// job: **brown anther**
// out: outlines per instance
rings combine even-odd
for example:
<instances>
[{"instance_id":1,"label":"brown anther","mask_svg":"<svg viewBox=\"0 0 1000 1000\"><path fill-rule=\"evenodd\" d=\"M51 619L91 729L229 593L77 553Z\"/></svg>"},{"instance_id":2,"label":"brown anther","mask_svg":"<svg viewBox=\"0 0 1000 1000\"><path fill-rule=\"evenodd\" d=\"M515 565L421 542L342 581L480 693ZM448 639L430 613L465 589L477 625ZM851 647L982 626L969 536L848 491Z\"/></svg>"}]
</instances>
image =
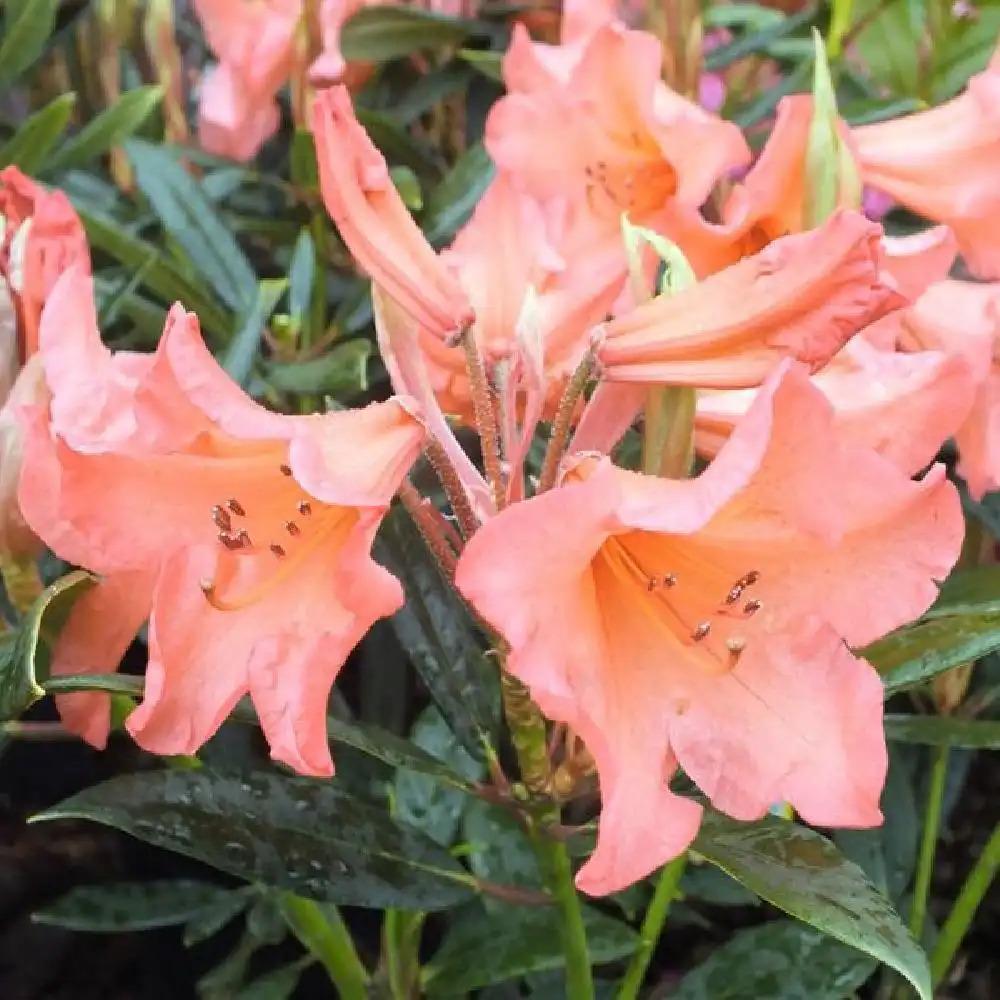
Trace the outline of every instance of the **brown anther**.
<instances>
[{"instance_id":1,"label":"brown anther","mask_svg":"<svg viewBox=\"0 0 1000 1000\"><path fill-rule=\"evenodd\" d=\"M285 556L286 552L284 548L280 544L276 543L271 543L269 547L271 552L276 556L280 558Z\"/></svg>"},{"instance_id":2,"label":"brown anther","mask_svg":"<svg viewBox=\"0 0 1000 1000\"><path fill-rule=\"evenodd\" d=\"M673 573L667 573L662 579L663 586L670 588L676 586L677 582L677 576Z\"/></svg>"},{"instance_id":3,"label":"brown anther","mask_svg":"<svg viewBox=\"0 0 1000 1000\"><path fill-rule=\"evenodd\" d=\"M728 650L733 656L737 657L743 652L746 647L746 639L742 637L731 637L726 640L726 646Z\"/></svg>"},{"instance_id":4,"label":"brown anther","mask_svg":"<svg viewBox=\"0 0 1000 1000\"><path fill-rule=\"evenodd\" d=\"M696 641L700 641L707 637L711 630L711 624L706 621L701 623L692 631L691 636L692 640Z\"/></svg>"},{"instance_id":5,"label":"brown anther","mask_svg":"<svg viewBox=\"0 0 1000 1000\"><path fill-rule=\"evenodd\" d=\"M739 586L745 589L754 585L760 580L760 573L755 570L751 570L738 580L736 586Z\"/></svg>"},{"instance_id":6,"label":"brown anther","mask_svg":"<svg viewBox=\"0 0 1000 1000\"><path fill-rule=\"evenodd\" d=\"M306 500L300 500L297 505L298 512L302 515L309 515L312 511L311 504Z\"/></svg>"},{"instance_id":7,"label":"brown anther","mask_svg":"<svg viewBox=\"0 0 1000 1000\"><path fill-rule=\"evenodd\" d=\"M224 531L220 531L218 535L218 540L226 548L230 550L235 550L243 547L243 542L238 536L234 536L228 532Z\"/></svg>"},{"instance_id":8,"label":"brown anther","mask_svg":"<svg viewBox=\"0 0 1000 1000\"><path fill-rule=\"evenodd\" d=\"M249 535L245 530L241 529L235 536L235 540L240 548L250 547L252 543Z\"/></svg>"},{"instance_id":9,"label":"brown anther","mask_svg":"<svg viewBox=\"0 0 1000 1000\"><path fill-rule=\"evenodd\" d=\"M285 521L284 528L288 534L293 537L297 536L301 533L297 524L293 521Z\"/></svg>"},{"instance_id":10,"label":"brown anther","mask_svg":"<svg viewBox=\"0 0 1000 1000\"><path fill-rule=\"evenodd\" d=\"M242 505L234 498L231 498L226 501L226 505L231 513L238 516L245 516L246 512Z\"/></svg>"},{"instance_id":11,"label":"brown anther","mask_svg":"<svg viewBox=\"0 0 1000 1000\"><path fill-rule=\"evenodd\" d=\"M747 602L744 606L744 612L748 617L754 614L759 610L762 605L761 601L756 599Z\"/></svg>"},{"instance_id":12,"label":"brown anther","mask_svg":"<svg viewBox=\"0 0 1000 1000\"><path fill-rule=\"evenodd\" d=\"M744 586L740 583L733 586L726 596L725 601L727 605L735 604L740 598L744 591Z\"/></svg>"},{"instance_id":13,"label":"brown anther","mask_svg":"<svg viewBox=\"0 0 1000 1000\"><path fill-rule=\"evenodd\" d=\"M286 463L282 463L279 467L280 472L287 477L292 477L292 470L290 466Z\"/></svg>"},{"instance_id":14,"label":"brown anther","mask_svg":"<svg viewBox=\"0 0 1000 1000\"><path fill-rule=\"evenodd\" d=\"M648 579L647 585L647 591L652 592L659 586L660 582L659 577L653 576Z\"/></svg>"},{"instance_id":15,"label":"brown anther","mask_svg":"<svg viewBox=\"0 0 1000 1000\"><path fill-rule=\"evenodd\" d=\"M229 532L232 525L230 517L226 510L219 505L214 505L211 510L211 514L213 522L220 531Z\"/></svg>"}]
</instances>

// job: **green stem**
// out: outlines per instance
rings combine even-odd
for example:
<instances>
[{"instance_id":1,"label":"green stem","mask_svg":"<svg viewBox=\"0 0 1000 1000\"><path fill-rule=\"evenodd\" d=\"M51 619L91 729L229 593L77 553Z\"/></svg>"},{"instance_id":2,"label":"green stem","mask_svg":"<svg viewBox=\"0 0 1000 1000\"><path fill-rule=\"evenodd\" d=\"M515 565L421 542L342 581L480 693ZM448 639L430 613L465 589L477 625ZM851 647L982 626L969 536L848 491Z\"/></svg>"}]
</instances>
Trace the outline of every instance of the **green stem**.
<instances>
[{"instance_id":1,"label":"green stem","mask_svg":"<svg viewBox=\"0 0 1000 1000\"><path fill-rule=\"evenodd\" d=\"M687 857L685 852L664 866L658 878L653 897L647 909L640 931L640 943L629 964L616 996L616 1000L634 1000L637 996L668 915L673 900L686 867Z\"/></svg>"},{"instance_id":2,"label":"green stem","mask_svg":"<svg viewBox=\"0 0 1000 1000\"><path fill-rule=\"evenodd\" d=\"M943 980L981 902L1000 868L1000 822L995 827L985 847L965 881L942 927L930 959L932 981L935 987Z\"/></svg>"},{"instance_id":3,"label":"green stem","mask_svg":"<svg viewBox=\"0 0 1000 1000\"><path fill-rule=\"evenodd\" d=\"M559 910L561 939L566 965L566 1000L591 1000L595 997L591 965L580 900L574 884L572 867L567 849L564 843L546 837L543 831L533 830L532 841L546 887L555 899ZM552 822L559 822L558 809L546 818Z\"/></svg>"},{"instance_id":4,"label":"green stem","mask_svg":"<svg viewBox=\"0 0 1000 1000\"><path fill-rule=\"evenodd\" d=\"M336 907L332 905L322 906L311 900L288 893L283 895L281 903L288 925L304 947L322 963L342 1000L367 1000L369 976L358 956L349 932Z\"/></svg>"},{"instance_id":5,"label":"green stem","mask_svg":"<svg viewBox=\"0 0 1000 1000\"><path fill-rule=\"evenodd\" d=\"M922 935L926 918L927 904L939 832L948 761L948 747L938 747L933 749L933 762L921 843L917 866L909 925L912 934L919 941Z\"/></svg>"},{"instance_id":6,"label":"green stem","mask_svg":"<svg viewBox=\"0 0 1000 1000\"><path fill-rule=\"evenodd\" d=\"M643 453L643 470L646 474L672 478L686 478L691 474L694 458L694 424L697 397L694 389L683 387L651 387L648 392L645 410Z\"/></svg>"}]
</instances>

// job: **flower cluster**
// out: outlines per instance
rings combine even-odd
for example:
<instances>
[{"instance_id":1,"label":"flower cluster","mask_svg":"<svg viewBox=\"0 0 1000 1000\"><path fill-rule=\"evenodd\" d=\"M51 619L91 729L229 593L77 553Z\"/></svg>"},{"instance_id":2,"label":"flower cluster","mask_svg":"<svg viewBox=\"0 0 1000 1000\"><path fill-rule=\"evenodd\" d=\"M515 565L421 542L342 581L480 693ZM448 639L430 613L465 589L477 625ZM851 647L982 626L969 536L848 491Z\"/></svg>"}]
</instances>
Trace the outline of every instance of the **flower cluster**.
<instances>
[{"instance_id":1,"label":"flower cluster","mask_svg":"<svg viewBox=\"0 0 1000 1000\"><path fill-rule=\"evenodd\" d=\"M958 556L964 532L958 492L934 457L949 437L959 446L958 471L975 497L1000 485L1000 377L993 363L1000 324L1000 195L1000 56L947 105L858 129L834 120L833 201L818 215L810 136L826 111L808 94L783 98L764 150L754 159L741 130L663 83L660 40L619 20L616 4L567 3L559 43L537 42L518 24L502 65L506 94L489 112L484 143L498 170L471 218L444 251L432 249L399 197L385 161L357 119L337 42L340 23L359 3L322 2L322 52L311 67L320 88L310 108L323 203L359 267L371 277L377 340L397 396L366 408L293 417L264 410L231 381L202 342L196 316L174 305L155 354L111 353L100 342L83 234L67 203L14 174L0 175L1 263L18 316L32 391L11 395L24 457L14 472L5 446L2 485L16 479L20 516L57 555L100 576L75 607L54 651L54 673L110 672L146 620L150 656L143 702L125 723L138 744L158 754L194 753L248 693L276 759L307 775L333 773L324 722L328 693L347 655L374 622L402 606L401 585L369 555L374 533L422 450L440 471L461 531L441 519L439 556L458 590L499 637L504 669L524 684L545 716L583 740L600 786L598 846L576 877L581 890L602 895L629 885L687 848L697 833L703 805L671 786L680 768L714 807L746 821L785 801L811 824L876 826L886 766L880 677L855 651L926 611ZM248 159L277 124L274 95L289 74L301 4L261 1L230 21L230 0L195 0L219 66L202 87L202 140L207 148ZM691 401L688 441L703 469L623 468L616 447L639 416L678 398ZM926 231L892 239L862 212L863 187L880 192L929 221ZM103 694L63 696L64 722L97 746L108 737L109 707ZM483 473L455 438L456 420L480 432ZM551 424L547 462L532 474L528 451L545 423ZM654 292L659 260L640 239L666 249L668 280ZM947 277L958 253L977 282Z\"/></svg>"}]
</instances>

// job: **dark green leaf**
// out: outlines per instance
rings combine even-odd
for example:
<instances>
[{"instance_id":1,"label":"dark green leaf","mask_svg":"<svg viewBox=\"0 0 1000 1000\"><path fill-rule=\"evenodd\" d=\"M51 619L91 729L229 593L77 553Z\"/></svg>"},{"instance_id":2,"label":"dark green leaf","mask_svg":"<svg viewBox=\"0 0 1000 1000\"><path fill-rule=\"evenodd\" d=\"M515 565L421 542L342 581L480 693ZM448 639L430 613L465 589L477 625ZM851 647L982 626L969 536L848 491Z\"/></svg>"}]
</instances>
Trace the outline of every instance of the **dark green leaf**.
<instances>
[{"instance_id":1,"label":"dark green leaf","mask_svg":"<svg viewBox=\"0 0 1000 1000\"><path fill-rule=\"evenodd\" d=\"M430 151L419 143L395 118L386 113L362 108L356 108L357 117L375 144L388 160L394 164L408 167L419 173L434 169L434 158Z\"/></svg>"},{"instance_id":2,"label":"dark green leaf","mask_svg":"<svg viewBox=\"0 0 1000 1000\"><path fill-rule=\"evenodd\" d=\"M186 923L183 940L186 947L192 947L212 937L251 905L258 891L257 887L244 887L239 889L227 891L224 895L220 895L212 905L205 908L197 915Z\"/></svg>"},{"instance_id":3,"label":"dark green leaf","mask_svg":"<svg viewBox=\"0 0 1000 1000\"><path fill-rule=\"evenodd\" d=\"M972 719L952 716L939 716L887 715L885 719L886 738L897 742L976 749L1000 749L1000 721Z\"/></svg>"},{"instance_id":4,"label":"dark green leaf","mask_svg":"<svg viewBox=\"0 0 1000 1000\"><path fill-rule=\"evenodd\" d=\"M206 279L225 303L238 312L251 309L258 296L258 282L252 267L230 231L219 217L214 206L198 183L166 148L132 139L125 147L135 172L138 185L150 202L167 232L174 238L190 258L192 264Z\"/></svg>"},{"instance_id":5,"label":"dark green leaf","mask_svg":"<svg viewBox=\"0 0 1000 1000\"><path fill-rule=\"evenodd\" d=\"M472 785L449 767L401 737L373 725L361 725L327 717L327 735L331 741L343 744L396 768L406 768L466 791L472 791ZM44 693L51 694L97 691L141 697L143 690L143 681L140 677L118 674L80 674L50 678L44 684ZM249 701L245 699L235 707L232 718L241 723L258 725L259 721Z\"/></svg>"},{"instance_id":6,"label":"dark green leaf","mask_svg":"<svg viewBox=\"0 0 1000 1000\"><path fill-rule=\"evenodd\" d=\"M303 970L303 963L295 962L263 975L253 980L241 988L235 996L233 1000L286 1000L292 996L297 986Z\"/></svg>"},{"instance_id":7,"label":"dark green leaf","mask_svg":"<svg viewBox=\"0 0 1000 1000\"><path fill-rule=\"evenodd\" d=\"M480 73L489 79L499 82L503 81L502 69L503 53L498 51L470 49L462 49L457 52L458 57L464 60Z\"/></svg>"},{"instance_id":8,"label":"dark green leaf","mask_svg":"<svg viewBox=\"0 0 1000 1000\"><path fill-rule=\"evenodd\" d=\"M52 147L65 128L76 102L76 93L70 92L57 97L25 120L18 130L0 149L0 168L13 164L27 174L36 174L45 165Z\"/></svg>"},{"instance_id":9,"label":"dark green leaf","mask_svg":"<svg viewBox=\"0 0 1000 1000\"><path fill-rule=\"evenodd\" d=\"M496 168L483 146L478 144L470 147L456 162L449 172L429 196L423 220L423 227L428 240L437 244L447 241L468 220L496 173Z\"/></svg>"},{"instance_id":10,"label":"dark green leaf","mask_svg":"<svg viewBox=\"0 0 1000 1000\"><path fill-rule=\"evenodd\" d=\"M407 603L392 619L394 629L438 707L469 753L481 760L483 741L491 739L499 723L498 668L483 652L472 617L456 591L447 583L427 549L416 527L403 509L397 508L384 520L375 551L404 585Z\"/></svg>"},{"instance_id":11,"label":"dark green leaf","mask_svg":"<svg viewBox=\"0 0 1000 1000\"><path fill-rule=\"evenodd\" d=\"M437 910L461 903L474 893L472 877L444 851L418 833L395 823L377 807L344 791L334 783L305 780L268 772L235 776L201 770L175 770L122 776L88 789L33 818L32 822L69 818L93 820L122 830L150 843L195 858L233 875L318 900L367 907Z\"/></svg>"},{"instance_id":12,"label":"dark green leaf","mask_svg":"<svg viewBox=\"0 0 1000 1000\"><path fill-rule=\"evenodd\" d=\"M168 258L156 247L135 236L114 220L86 209L77 203L75 206L83 222L90 244L118 260L133 272L142 268L146 287L169 303L180 301L188 308L196 312L203 327L218 337L231 334L231 322L227 315L200 286L194 283Z\"/></svg>"},{"instance_id":13,"label":"dark green leaf","mask_svg":"<svg viewBox=\"0 0 1000 1000\"><path fill-rule=\"evenodd\" d=\"M484 26L477 22L457 19L415 9L389 6L383 7L362 8L346 22L341 33L340 46L345 59L375 62L383 62L410 54L421 49L436 49L459 43L471 34L483 34Z\"/></svg>"},{"instance_id":14,"label":"dark green leaf","mask_svg":"<svg viewBox=\"0 0 1000 1000\"><path fill-rule=\"evenodd\" d=\"M876 964L870 958L808 926L791 921L780 920L738 932L703 963L685 976L678 988L671 995L672 1000L846 1000L872 974Z\"/></svg>"},{"instance_id":15,"label":"dark green leaf","mask_svg":"<svg viewBox=\"0 0 1000 1000\"><path fill-rule=\"evenodd\" d=\"M15 719L33 703L45 695L45 690L39 685L48 677L50 653L49 645L64 624L72 605L94 582L94 578L84 571L76 570L54 582L36 600L16 630L0 635L0 721Z\"/></svg>"},{"instance_id":16,"label":"dark green leaf","mask_svg":"<svg viewBox=\"0 0 1000 1000\"><path fill-rule=\"evenodd\" d=\"M423 971L424 993L430 997L465 995L470 991L532 973L561 968L565 963L560 936L558 915L553 908L514 907L508 904L500 911L486 915L471 910L466 920L456 920L441 947ZM628 926L585 905L583 915L591 961L596 964L614 961L630 955L638 945L638 935Z\"/></svg>"},{"instance_id":17,"label":"dark green leaf","mask_svg":"<svg viewBox=\"0 0 1000 1000\"><path fill-rule=\"evenodd\" d=\"M810 3L797 13L726 45L719 46L706 54L704 62L705 70L709 72L716 72L745 57L766 51L773 42L788 36L812 22L816 13L816 6Z\"/></svg>"},{"instance_id":18,"label":"dark green leaf","mask_svg":"<svg viewBox=\"0 0 1000 1000\"><path fill-rule=\"evenodd\" d=\"M182 924L199 917L218 906L221 900L229 896L229 891L208 883L179 879L76 887L54 903L34 913L32 919L37 922L55 925L78 931L101 933L114 933L145 930Z\"/></svg>"},{"instance_id":19,"label":"dark green leaf","mask_svg":"<svg viewBox=\"0 0 1000 1000\"><path fill-rule=\"evenodd\" d=\"M367 365L373 349L370 341L358 338L335 344L318 357L310 360L298 362L272 362L265 367L265 380L278 391L306 394L324 394L339 399L349 398L367 388Z\"/></svg>"},{"instance_id":20,"label":"dark green leaf","mask_svg":"<svg viewBox=\"0 0 1000 1000\"><path fill-rule=\"evenodd\" d=\"M470 867L481 880L518 886L537 891L541 890L542 881L535 853L524 830L510 814L480 799L468 800L462 819L462 834ZM507 904L485 897L482 902L489 910L507 909Z\"/></svg>"},{"instance_id":21,"label":"dark green leaf","mask_svg":"<svg viewBox=\"0 0 1000 1000\"><path fill-rule=\"evenodd\" d=\"M3 34L0 40L0 83L6 83L33 64L40 55L53 30L59 0L7 0L3 25Z\"/></svg>"},{"instance_id":22,"label":"dark green leaf","mask_svg":"<svg viewBox=\"0 0 1000 1000\"><path fill-rule=\"evenodd\" d=\"M255 301L242 323L239 331L229 344L222 360L223 369L240 385L246 386L253 371L254 364L260 349L262 333L278 302L285 293L288 284L287 279L262 280L258 287Z\"/></svg>"},{"instance_id":23,"label":"dark green leaf","mask_svg":"<svg viewBox=\"0 0 1000 1000\"><path fill-rule=\"evenodd\" d=\"M1000 649L1000 610L979 614L954 614L922 620L901 629L861 650L860 654L870 661L881 674L887 695L923 684L944 671L972 661Z\"/></svg>"},{"instance_id":24,"label":"dark green leaf","mask_svg":"<svg viewBox=\"0 0 1000 1000\"><path fill-rule=\"evenodd\" d=\"M467 88L472 74L468 66L458 63L452 63L421 76L413 85L407 88L400 101L392 106L393 116L403 125L411 124L443 100L455 94L464 92Z\"/></svg>"},{"instance_id":25,"label":"dark green leaf","mask_svg":"<svg viewBox=\"0 0 1000 1000\"><path fill-rule=\"evenodd\" d=\"M471 800L464 792L412 771L400 770L397 774L394 786L394 815L408 825L420 830L437 843L447 847L453 843L463 812ZM417 719L411 732L411 738L416 746L444 762L457 772L474 781L483 778L485 768L469 756L457 742L454 734L437 709L430 705Z\"/></svg>"},{"instance_id":26,"label":"dark green leaf","mask_svg":"<svg viewBox=\"0 0 1000 1000\"><path fill-rule=\"evenodd\" d=\"M423 207L423 196L419 179L410 167L402 166L390 167L389 173L394 186L405 206L412 212L417 212Z\"/></svg>"},{"instance_id":27,"label":"dark green leaf","mask_svg":"<svg viewBox=\"0 0 1000 1000\"><path fill-rule=\"evenodd\" d=\"M824 933L883 962L900 972L914 985L923 1000L933 1000L926 954L916 943L886 898L872 885L860 868L842 855L830 841L814 831L785 820L770 818L751 824L738 823L708 809L693 849L765 900Z\"/></svg>"},{"instance_id":28,"label":"dark green leaf","mask_svg":"<svg viewBox=\"0 0 1000 1000\"><path fill-rule=\"evenodd\" d=\"M93 118L75 135L66 141L48 160L45 167L48 172L60 171L73 167L83 166L96 157L104 154L133 136L158 106L162 98L162 89L158 86L141 87L124 94L116 103Z\"/></svg>"},{"instance_id":29,"label":"dark green leaf","mask_svg":"<svg viewBox=\"0 0 1000 1000\"><path fill-rule=\"evenodd\" d=\"M304 227L300 232L295 244L288 270L288 311L298 329L308 331L314 283L317 277L315 245L308 229Z\"/></svg>"},{"instance_id":30,"label":"dark green leaf","mask_svg":"<svg viewBox=\"0 0 1000 1000\"><path fill-rule=\"evenodd\" d=\"M1000 611L1000 565L992 564L963 570L952 574L942 585L937 599L932 607L925 613L924 618L936 618L954 615L982 613Z\"/></svg>"}]
</instances>

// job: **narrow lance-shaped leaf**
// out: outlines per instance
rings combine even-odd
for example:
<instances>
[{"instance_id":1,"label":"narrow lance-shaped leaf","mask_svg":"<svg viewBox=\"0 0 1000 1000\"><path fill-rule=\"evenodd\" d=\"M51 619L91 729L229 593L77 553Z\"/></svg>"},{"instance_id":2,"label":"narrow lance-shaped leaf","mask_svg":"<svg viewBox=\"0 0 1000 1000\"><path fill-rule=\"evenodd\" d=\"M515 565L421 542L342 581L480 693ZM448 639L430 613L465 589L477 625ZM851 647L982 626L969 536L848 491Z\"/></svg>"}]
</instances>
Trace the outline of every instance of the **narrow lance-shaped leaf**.
<instances>
[{"instance_id":1,"label":"narrow lance-shaped leaf","mask_svg":"<svg viewBox=\"0 0 1000 1000\"><path fill-rule=\"evenodd\" d=\"M5 84L33 64L40 55L53 30L59 0L8 0L4 6L3 34L0 40L0 84Z\"/></svg>"},{"instance_id":2,"label":"narrow lance-shaped leaf","mask_svg":"<svg viewBox=\"0 0 1000 1000\"><path fill-rule=\"evenodd\" d=\"M448 853L417 832L394 822L384 810L332 783L306 780L269 772L238 776L202 770L173 770L122 776L88 789L32 818L32 822L66 819L87 819L120 829L154 845L192 857L241 878L321 901L367 907L436 910L456 905L473 896L476 882Z\"/></svg>"},{"instance_id":3,"label":"narrow lance-shaped leaf","mask_svg":"<svg viewBox=\"0 0 1000 1000\"><path fill-rule=\"evenodd\" d=\"M16 164L25 174L35 174L48 162L50 150L66 127L76 102L76 93L68 92L57 97L26 119L16 132L0 149L0 168Z\"/></svg>"},{"instance_id":4,"label":"narrow lance-shaped leaf","mask_svg":"<svg viewBox=\"0 0 1000 1000\"><path fill-rule=\"evenodd\" d=\"M885 897L871 883L858 866L848 860L831 842L816 832L788 821L770 818L751 824L734 822L709 809L693 849L762 898L800 920L896 969L914 986L922 1000L933 1000L927 957Z\"/></svg>"}]
</instances>

